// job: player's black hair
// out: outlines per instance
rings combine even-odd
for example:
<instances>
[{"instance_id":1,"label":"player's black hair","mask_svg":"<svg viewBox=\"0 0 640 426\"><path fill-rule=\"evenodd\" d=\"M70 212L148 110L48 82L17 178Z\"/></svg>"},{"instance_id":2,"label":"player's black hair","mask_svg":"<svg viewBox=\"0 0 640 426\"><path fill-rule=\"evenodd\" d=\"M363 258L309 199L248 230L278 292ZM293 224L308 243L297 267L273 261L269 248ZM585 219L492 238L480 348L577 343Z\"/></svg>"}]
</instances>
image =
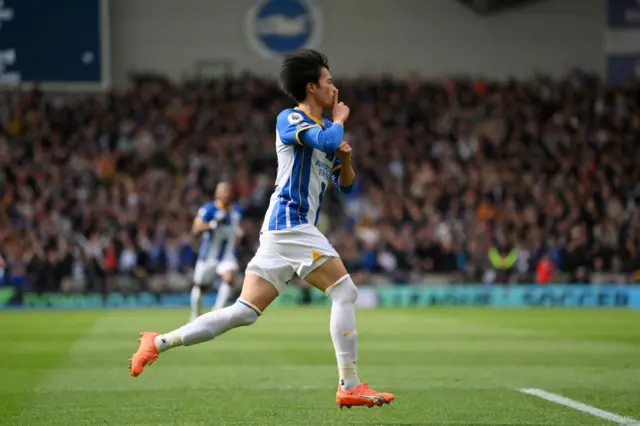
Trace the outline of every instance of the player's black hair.
<instances>
[{"instance_id":1,"label":"player's black hair","mask_svg":"<svg viewBox=\"0 0 640 426\"><path fill-rule=\"evenodd\" d=\"M318 83L322 68L329 69L327 56L315 50L309 49L304 50L300 50L286 56L281 66L280 75L280 86L284 93L298 102L302 102L306 97L306 87L308 83Z\"/></svg>"}]
</instances>

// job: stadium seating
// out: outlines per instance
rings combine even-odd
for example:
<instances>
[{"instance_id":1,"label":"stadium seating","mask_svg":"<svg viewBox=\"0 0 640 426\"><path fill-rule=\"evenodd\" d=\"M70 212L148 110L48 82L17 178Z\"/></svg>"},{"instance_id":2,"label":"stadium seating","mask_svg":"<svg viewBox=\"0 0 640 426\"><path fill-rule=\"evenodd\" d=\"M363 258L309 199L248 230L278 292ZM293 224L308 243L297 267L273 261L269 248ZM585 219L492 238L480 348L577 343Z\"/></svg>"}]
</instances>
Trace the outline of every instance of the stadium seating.
<instances>
[{"instance_id":1,"label":"stadium seating","mask_svg":"<svg viewBox=\"0 0 640 426\"><path fill-rule=\"evenodd\" d=\"M371 79L338 82L342 100L353 107L346 137L353 146L358 185L352 198L331 192L320 223L359 282L535 282L535 264L546 255L556 268L555 280L574 282L635 282L635 271L640 269L640 208L640 173L634 148L640 126L638 98L634 91L606 86L595 77L576 71L560 82L542 78L497 84L487 81L425 81L412 77L405 80ZM7 92L0 97L0 246L14 276L25 276L33 290L66 291L131 288L186 289L197 243L189 235L191 219L219 179L231 179L245 212L247 236L240 249L245 262L256 248L258 230L274 180L274 121L278 110L289 104L272 81L244 76L238 79L172 84L142 81L128 90L103 96ZM488 253L493 248L501 257L513 252L516 262L504 270L491 263Z\"/></svg>"}]
</instances>

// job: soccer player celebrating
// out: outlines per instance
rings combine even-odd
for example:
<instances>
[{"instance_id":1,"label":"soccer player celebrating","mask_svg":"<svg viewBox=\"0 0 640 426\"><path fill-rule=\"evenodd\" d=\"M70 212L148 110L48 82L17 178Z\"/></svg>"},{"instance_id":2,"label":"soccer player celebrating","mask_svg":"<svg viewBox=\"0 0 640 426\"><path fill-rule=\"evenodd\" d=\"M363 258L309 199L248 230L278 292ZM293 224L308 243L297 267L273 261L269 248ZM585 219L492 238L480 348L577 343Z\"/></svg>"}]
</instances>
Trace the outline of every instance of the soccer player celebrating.
<instances>
[{"instance_id":1,"label":"soccer player celebrating","mask_svg":"<svg viewBox=\"0 0 640 426\"><path fill-rule=\"evenodd\" d=\"M276 148L278 159L276 186L261 230L260 245L254 257L247 266L240 298L231 306L204 314L185 326L165 334L143 332L138 350L130 360L130 373L136 377L163 352L178 346L188 346L208 341L233 328L253 324L293 277L294 273L328 295L332 300L330 332L335 349L339 373L339 383L336 396L337 406L374 406L392 402L394 394L377 392L359 380L356 369L357 355L357 336L355 318L355 303L358 293L357 289L335 249L316 227L320 206L330 177L341 192L350 193L355 176L351 163L351 147L343 140L345 123L351 110L343 103L338 101L338 89L334 86L326 57L315 50L303 50L289 56L283 62L280 73L280 81L283 91L297 103L297 108L284 110L278 115L276 125ZM333 122L321 117L324 108L333 108Z\"/></svg>"},{"instance_id":2,"label":"soccer player celebrating","mask_svg":"<svg viewBox=\"0 0 640 426\"><path fill-rule=\"evenodd\" d=\"M217 275L222 281L218 288L214 310L224 307L230 295L238 265L235 253L236 239L242 236L243 232L240 227L241 214L238 206L232 204L232 194L231 185L226 182L220 182L216 188L215 201L203 204L193 222L192 231L193 235L202 235L200 251L194 272L193 280L194 284L191 293L191 321L195 320L200 314L200 305L202 290L212 285Z\"/></svg>"}]
</instances>

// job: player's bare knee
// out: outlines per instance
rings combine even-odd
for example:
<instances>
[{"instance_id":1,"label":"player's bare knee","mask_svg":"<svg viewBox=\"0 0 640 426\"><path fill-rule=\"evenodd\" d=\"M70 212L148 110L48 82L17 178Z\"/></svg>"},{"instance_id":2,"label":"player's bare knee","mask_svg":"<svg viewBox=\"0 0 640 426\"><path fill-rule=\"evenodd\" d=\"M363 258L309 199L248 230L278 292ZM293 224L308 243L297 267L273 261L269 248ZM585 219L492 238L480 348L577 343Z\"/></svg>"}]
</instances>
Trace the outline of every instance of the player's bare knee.
<instances>
[{"instance_id":1,"label":"player's bare knee","mask_svg":"<svg viewBox=\"0 0 640 426\"><path fill-rule=\"evenodd\" d=\"M358 295L358 291L356 286L348 274L343 277L339 279L336 283L329 287L326 292L328 296L332 299L334 303L355 303L357 299Z\"/></svg>"},{"instance_id":2,"label":"player's bare knee","mask_svg":"<svg viewBox=\"0 0 640 426\"><path fill-rule=\"evenodd\" d=\"M278 291L276 290L275 286L265 279L252 273L246 273L240 297L240 299L246 302L251 306L261 312L265 310L278 295Z\"/></svg>"},{"instance_id":3,"label":"player's bare knee","mask_svg":"<svg viewBox=\"0 0 640 426\"><path fill-rule=\"evenodd\" d=\"M232 272L226 272L220 275L223 282L225 282L230 285L232 285L234 281L234 273Z\"/></svg>"}]
</instances>

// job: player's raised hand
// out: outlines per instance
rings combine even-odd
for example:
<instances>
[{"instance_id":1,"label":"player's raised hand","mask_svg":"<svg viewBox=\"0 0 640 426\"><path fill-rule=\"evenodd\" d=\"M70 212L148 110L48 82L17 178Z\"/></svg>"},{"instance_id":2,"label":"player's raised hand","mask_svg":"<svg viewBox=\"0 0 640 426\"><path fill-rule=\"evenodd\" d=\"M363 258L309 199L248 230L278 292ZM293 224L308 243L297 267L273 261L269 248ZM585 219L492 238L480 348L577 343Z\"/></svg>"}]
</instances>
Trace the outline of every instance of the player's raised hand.
<instances>
[{"instance_id":1,"label":"player's raised hand","mask_svg":"<svg viewBox=\"0 0 640 426\"><path fill-rule=\"evenodd\" d=\"M338 90L336 90L334 95L333 104L333 121L337 123L344 124L348 117L350 113L350 108L342 102L338 102Z\"/></svg>"},{"instance_id":2,"label":"player's raised hand","mask_svg":"<svg viewBox=\"0 0 640 426\"><path fill-rule=\"evenodd\" d=\"M346 158L351 156L352 150L351 146L346 142L342 141L335 154L341 161L344 161Z\"/></svg>"}]
</instances>

